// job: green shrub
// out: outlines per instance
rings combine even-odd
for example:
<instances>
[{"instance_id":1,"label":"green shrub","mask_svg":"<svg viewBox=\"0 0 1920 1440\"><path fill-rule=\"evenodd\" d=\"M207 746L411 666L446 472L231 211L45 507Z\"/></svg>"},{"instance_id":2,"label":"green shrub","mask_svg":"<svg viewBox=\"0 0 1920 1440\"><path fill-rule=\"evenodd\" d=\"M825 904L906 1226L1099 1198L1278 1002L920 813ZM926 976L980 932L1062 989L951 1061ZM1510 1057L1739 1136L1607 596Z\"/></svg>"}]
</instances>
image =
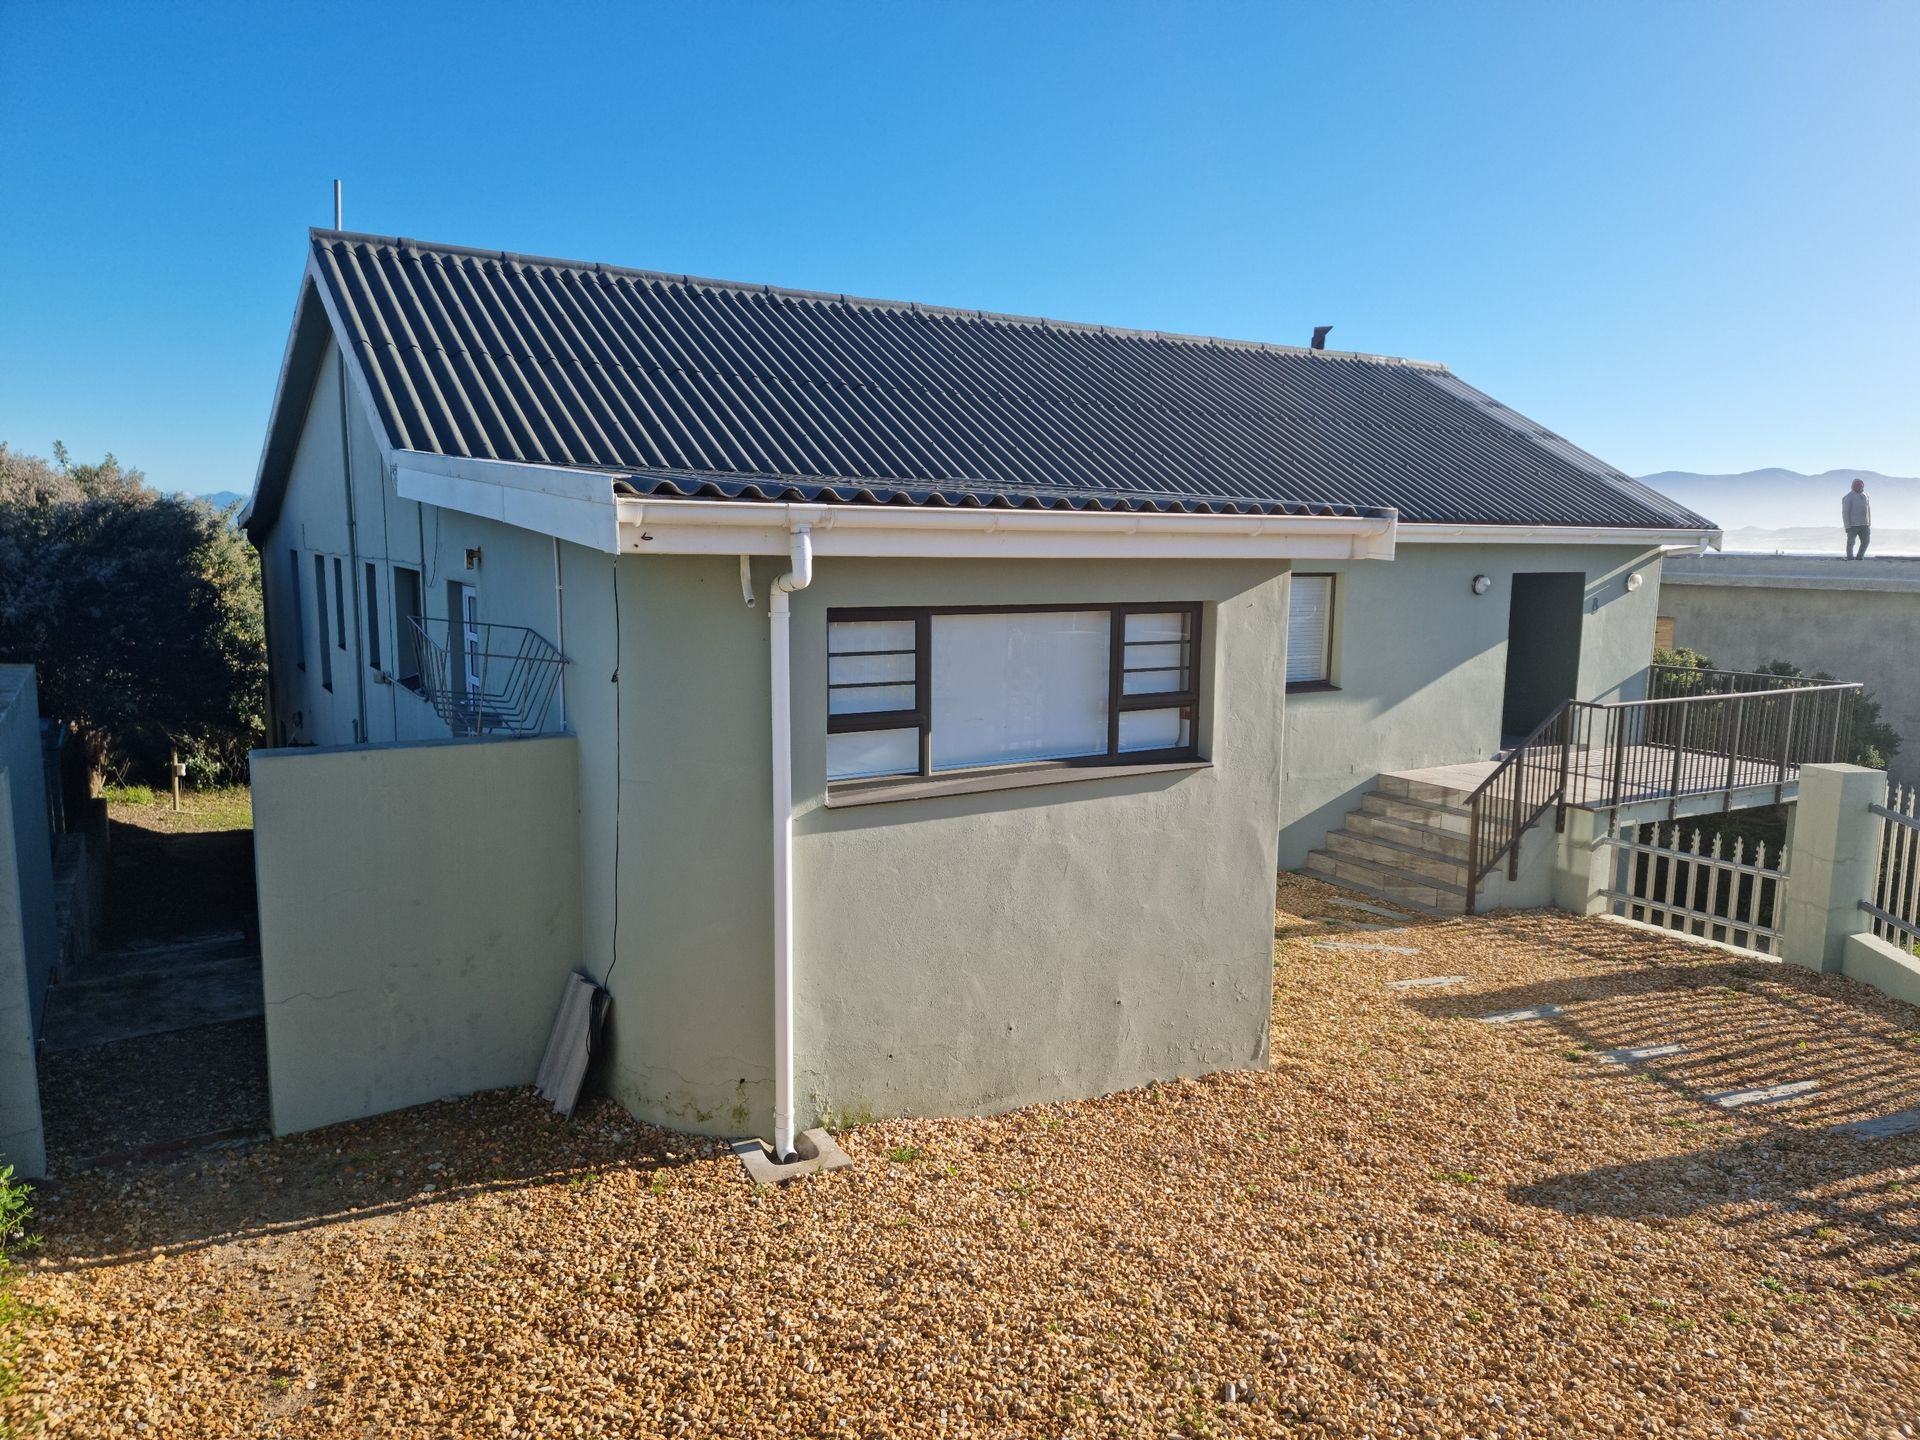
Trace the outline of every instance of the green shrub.
<instances>
[{"instance_id":1,"label":"green shrub","mask_svg":"<svg viewBox=\"0 0 1920 1440\"><path fill-rule=\"evenodd\" d=\"M19 1390L22 1380L16 1363L21 1343L21 1332L34 1311L13 1292L12 1268L15 1257L39 1242L25 1228L32 1216L30 1185L14 1180L12 1165L0 1166L0 1401ZM5 1421L0 1421L0 1440L16 1432Z\"/></svg>"}]
</instances>

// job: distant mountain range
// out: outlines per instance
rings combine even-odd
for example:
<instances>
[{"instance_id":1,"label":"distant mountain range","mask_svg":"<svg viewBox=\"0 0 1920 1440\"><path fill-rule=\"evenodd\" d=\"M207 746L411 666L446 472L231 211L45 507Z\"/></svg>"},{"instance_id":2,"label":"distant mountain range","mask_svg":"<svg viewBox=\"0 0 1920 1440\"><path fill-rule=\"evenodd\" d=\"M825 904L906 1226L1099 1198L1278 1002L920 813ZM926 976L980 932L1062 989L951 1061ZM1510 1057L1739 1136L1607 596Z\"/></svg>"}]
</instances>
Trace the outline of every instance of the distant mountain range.
<instances>
[{"instance_id":1,"label":"distant mountain range","mask_svg":"<svg viewBox=\"0 0 1920 1440\"><path fill-rule=\"evenodd\" d=\"M1707 517L1725 530L1821 529L1841 534L1840 498L1855 478L1864 479L1872 504L1875 529L1920 529L1920 477L1891 476L1865 469L1836 469L1812 476L1777 467L1736 474L1708 474L1668 471L1640 477L1642 482Z\"/></svg>"},{"instance_id":2,"label":"distant mountain range","mask_svg":"<svg viewBox=\"0 0 1920 1440\"><path fill-rule=\"evenodd\" d=\"M247 499L246 495L226 490L221 490L197 497L205 500L217 509L221 509L234 504L242 503Z\"/></svg>"}]
</instances>

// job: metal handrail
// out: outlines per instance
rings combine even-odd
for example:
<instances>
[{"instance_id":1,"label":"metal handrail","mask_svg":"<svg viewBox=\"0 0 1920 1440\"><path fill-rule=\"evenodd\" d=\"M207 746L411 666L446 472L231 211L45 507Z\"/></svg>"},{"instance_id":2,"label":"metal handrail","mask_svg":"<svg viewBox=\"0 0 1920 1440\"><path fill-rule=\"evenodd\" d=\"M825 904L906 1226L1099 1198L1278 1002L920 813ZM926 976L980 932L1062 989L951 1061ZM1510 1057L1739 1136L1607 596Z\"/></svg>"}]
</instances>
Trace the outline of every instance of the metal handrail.
<instances>
[{"instance_id":1,"label":"metal handrail","mask_svg":"<svg viewBox=\"0 0 1920 1440\"><path fill-rule=\"evenodd\" d=\"M1581 705L1596 709L1615 709L1638 708L1705 701L1737 701L1768 698L1790 692L1797 695L1815 691L1862 690L1864 682L1814 682L1781 687L1773 690L1703 692L1696 694L1666 696L1630 701L1582 701L1565 703Z\"/></svg>"},{"instance_id":2,"label":"metal handrail","mask_svg":"<svg viewBox=\"0 0 1920 1440\"><path fill-rule=\"evenodd\" d=\"M1546 740L1549 731L1568 731L1574 701L1563 701L1527 737L1509 751L1490 774L1468 795L1469 829L1466 911L1471 914L1479 883L1505 857L1512 873L1517 870L1519 840L1549 805L1556 809L1556 830L1564 827L1564 803L1570 754L1569 735L1561 732L1557 740ZM1488 836L1489 821L1497 823L1501 815L1498 804L1489 805L1486 796L1500 789L1502 781L1523 773L1534 750L1558 751L1555 784L1545 797L1536 796L1537 806L1525 815L1524 782L1517 780L1509 785L1508 829L1503 839Z\"/></svg>"},{"instance_id":3,"label":"metal handrail","mask_svg":"<svg viewBox=\"0 0 1920 1440\"><path fill-rule=\"evenodd\" d=\"M1803 764L1831 762L1850 753L1858 683L1816 681L1745 690L1728 690L1634 701L1564 701L1466 797L1470 825L1466 907L1470 914L1481 882L1504 858L1511 878L1517 878L1520 838L1552 807L1560 830L1569 804L1617 812L1623 804L1666 799L1671 819L1680 796L1722 794L1729 809L1734 791L1774 787L1776 803ZM1768 677L1794 682L1802 677Z\"/></svg>"}]
</instances>

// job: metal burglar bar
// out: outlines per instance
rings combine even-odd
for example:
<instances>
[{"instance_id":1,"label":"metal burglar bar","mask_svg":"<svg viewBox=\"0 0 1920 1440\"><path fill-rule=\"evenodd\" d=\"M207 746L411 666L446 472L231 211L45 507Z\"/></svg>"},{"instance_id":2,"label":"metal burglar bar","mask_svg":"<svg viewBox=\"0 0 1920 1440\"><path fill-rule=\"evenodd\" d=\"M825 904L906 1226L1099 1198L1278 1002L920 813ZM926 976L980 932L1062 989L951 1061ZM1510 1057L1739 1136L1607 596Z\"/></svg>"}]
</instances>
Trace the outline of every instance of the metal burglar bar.
<instances>
[{"instance_id":1,"label":"metal burglar bar","mask_svg":"<svg viewBox=\"0 0 1920 1440\"><path fill-rule=\"evenodd\" d=\"M1628 826L1604 838L1615 850L1614 884L1604 892L1610 914L1778 957L1782 940L1789 875L1778 866L1785 857L1777 852L1771 865L1765 843L1757 842L1749 852L1743 840L1735 837L1729 854L1720 835L1704 848L1697 829L1683 839L1677 826Z\"/></svg>"},{"instance_id":2,"label":"metal burglar bar","mask_svg":"<svg viewBox=\"0 0 1920 1440\"><path fill-rule=\"evenodd\" d=\"M1860 901L1860 909L1870 917L1873 935L1912 951L1920 947L1920 818L1915 817L1918 789L1893 787L1886 804L1870 807L1883 819L1873 897Z\"/></svg>"},{"instance_id":3,"label":"metal burglar bar","mask_svg":"<svg viewBox=\"0 0 1920 1440\"><path fill-rule=\"evenodd\" d=\"M567 660L543 635L525 627L462 621L462 635L477 631L477 637L449 647L445 642L457 622L408 616L407 622L421 666L422 694L455 735L509 734L528 735L540 733Z\"/></svg>"},{"instance_id":4,"label":"metal burglar bar","mask_svg":"<svg viewBox=\"0 0 1920 1440\"><path fill-rule=\"evenodd\" d=\"M1861 684L1826 683L1793 677L1651 667L1648 686L1658 698L1627 702L1565 702L1470 794L1468 912L1480 882L1504 859L1511 878L1517 878L1519 840L1550 807L1561 830L1568 807L1616 811L1624 805L1666 800L1670 819L1680 797L1720 794L1727 809L1735 791L1771 787L1777 803L1802 765L1843 761L1850 753Z\"/></svg>"}]
</instances>

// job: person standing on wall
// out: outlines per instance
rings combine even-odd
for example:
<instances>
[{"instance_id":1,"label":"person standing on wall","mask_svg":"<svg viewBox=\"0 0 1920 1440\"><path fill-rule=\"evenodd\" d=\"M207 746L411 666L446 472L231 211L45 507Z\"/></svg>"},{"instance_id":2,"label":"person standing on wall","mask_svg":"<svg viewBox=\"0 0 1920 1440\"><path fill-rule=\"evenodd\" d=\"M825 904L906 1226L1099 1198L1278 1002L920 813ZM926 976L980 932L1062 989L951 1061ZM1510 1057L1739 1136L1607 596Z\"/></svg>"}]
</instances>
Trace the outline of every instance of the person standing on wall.
<instances>
[{"instance_id":1,"label":"person standing on wall","mask_svg":"<svg viewBox=\"0 0 1920 1440\"><path fill-rule=\"evenodd\" d=\"M1863 479L1855 478L1849 491L1842 498L1842 513L1846 534L1846 559L1865 558L1870 537L1871 509ZM1858 545L1857 557L1855 551L1856 540Z\"/></svg>"}]
</instances>

